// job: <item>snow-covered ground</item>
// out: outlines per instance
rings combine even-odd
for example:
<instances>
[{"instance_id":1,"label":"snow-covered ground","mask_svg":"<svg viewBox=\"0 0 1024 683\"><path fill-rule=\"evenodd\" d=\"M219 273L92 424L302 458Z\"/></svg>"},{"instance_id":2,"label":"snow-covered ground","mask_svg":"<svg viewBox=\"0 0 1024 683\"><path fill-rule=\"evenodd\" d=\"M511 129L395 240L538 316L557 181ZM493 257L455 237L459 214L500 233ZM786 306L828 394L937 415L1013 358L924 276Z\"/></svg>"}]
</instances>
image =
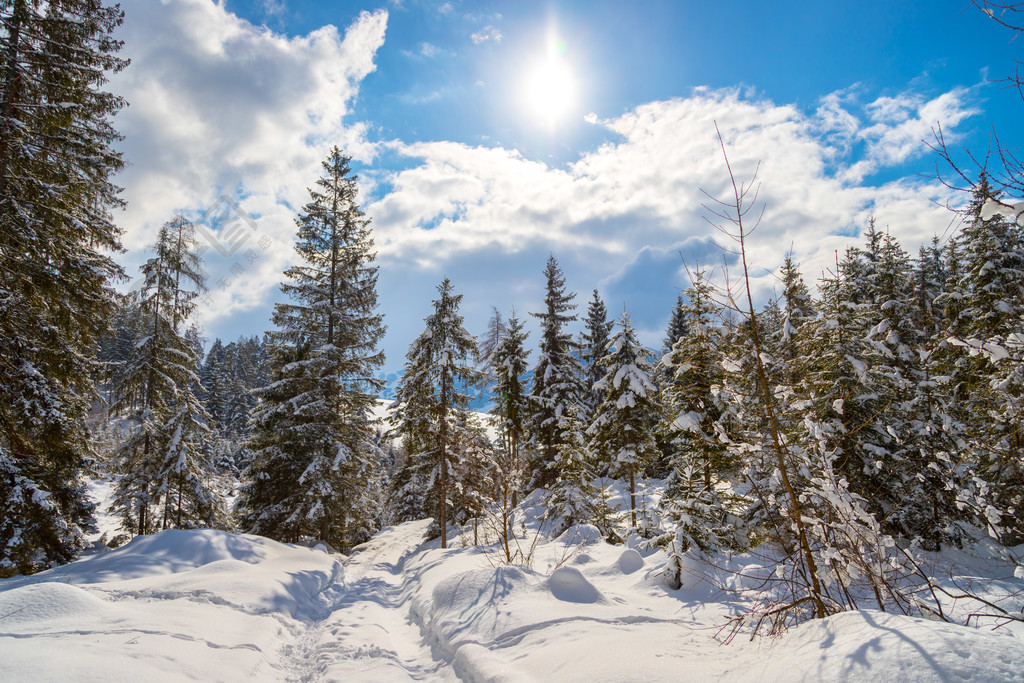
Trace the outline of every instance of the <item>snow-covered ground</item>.
<instances>
[{"instance_id":1,"label":"snow-covered ground","mask_svg":"<svg viewBox=\"0 0 1024 683\"><path fill-rule=\"evenodd\" d=\"M0 680L208 680L212 681L307 680L627 681L632 680L858 680L893 681L1024 680L1024 628L977 629L871 611L850 612L796 627L780 638L720 644L719 627L737 609L729 596L695 578L675 592L666 588L660 576L662 556L604 544L586 526L535 545L532 568L501 564L494 548L456 547L441 551L436 541L423 543L427 520L387 528L349 557L249 536L213 531L166 531L42 574L0 581ZM1013 577L1013 568L950 554L962 574L995 594L1024 589L1024 578Z\"/></svg>"}]
</instances>

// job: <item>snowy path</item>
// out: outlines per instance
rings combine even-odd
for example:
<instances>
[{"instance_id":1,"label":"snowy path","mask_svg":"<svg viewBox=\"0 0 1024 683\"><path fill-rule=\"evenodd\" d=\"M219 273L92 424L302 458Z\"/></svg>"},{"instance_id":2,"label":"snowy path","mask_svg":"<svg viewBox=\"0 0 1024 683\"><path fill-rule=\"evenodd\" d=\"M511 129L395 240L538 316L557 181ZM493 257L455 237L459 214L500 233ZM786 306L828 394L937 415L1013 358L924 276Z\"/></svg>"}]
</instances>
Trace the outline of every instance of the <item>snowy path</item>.
<instances>
[{"instance_id":1,"label":"snowy path","mask_svg":"<svg viewBox=\"0 0 1024 683\"><path fill-rule=\"evenodd\" d=\"M435 657L411 611L410 600L411 586L406 585L407 576L403 571L406 559L418 547L429 524L428 520L386 530L362 547L344 563L341 577L320 595L322 613L308 633L297 642L282 649L282 661L290 663L290 680L304 681L325 680L359 680L390 681L427 680L435 681L458 680L448 662L442 657Z\"/></svg>"},{"instance_id":2,"label":"snowy path","mask_svg":"<svg viewBox=\"0 0 1024 683\"><path fill-rule=\"evenodd\" d=\"M738 579L724 572L714 585L693 574L681 590L667 590L660 576L663 558L595 541L583 547L575 540L546 540L537 547L532 568L505 565L489 550L456 540L443 551L437 541L422 542L429 520L386 529L348 558L255 536L208 530L170 531L134 539L128 546L33 576L0 580L0 681L348 681L463 681L470 683L585 680L614 682L640 680L888 681L1024 680L1024 626L990 631L867 610L843 613L797 627L780 639L722 646L714 636L735 608L718 582ZM1016 611L1024 585L1013 567L956 555L961 579L1004 596Z\"/></svg>"}]
</instances>

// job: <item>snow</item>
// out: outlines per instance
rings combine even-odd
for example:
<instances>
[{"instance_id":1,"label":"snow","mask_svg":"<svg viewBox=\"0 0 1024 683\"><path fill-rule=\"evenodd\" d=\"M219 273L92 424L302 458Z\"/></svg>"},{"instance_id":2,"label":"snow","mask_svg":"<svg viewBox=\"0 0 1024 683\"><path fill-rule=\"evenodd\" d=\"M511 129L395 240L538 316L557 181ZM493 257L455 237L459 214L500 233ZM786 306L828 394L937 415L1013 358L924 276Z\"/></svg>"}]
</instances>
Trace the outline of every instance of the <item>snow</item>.
<instances>
[{"instance_id":1,"label":"snow","mask_svg":"<svg viewBox=\"0 0 1024 683\"><path fill-rule=\"evenodd\" d=\"M737 603L708 579L708 570L690 557L681 589L668 589L662 573L666 555L605 544L590 526L575 527L556 539L540 538L528 567L501 564L496 548L465 546L457 533L450 549L423 540L429 519L387 528L348 556L276 542L256 536L208 530L163 532L137 538L127 545L38 575L0 580L0 680L299 680L450 681L807 680L1020 680L1024 671L1024 628L973 628L867 610L843 613L795 627L779 638L748 641L743 635L723 646L719 629L736 612ZM957 580L987 587L1019 605L1024 581L1018 566L1003 566L962 552L940 556L958 571ZM756 590L773 569L742 555L728 560L728 581L748 591Z\"/></svg>"}]
</instances>

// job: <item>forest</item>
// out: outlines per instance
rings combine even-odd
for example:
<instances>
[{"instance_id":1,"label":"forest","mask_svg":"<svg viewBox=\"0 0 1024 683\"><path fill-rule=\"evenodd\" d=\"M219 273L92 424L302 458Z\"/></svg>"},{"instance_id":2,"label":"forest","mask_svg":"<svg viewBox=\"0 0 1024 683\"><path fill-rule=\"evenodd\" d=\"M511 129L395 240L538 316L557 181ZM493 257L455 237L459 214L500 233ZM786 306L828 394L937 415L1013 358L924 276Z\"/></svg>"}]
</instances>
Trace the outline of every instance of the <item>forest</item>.
<instances>
[{"instance_id":1,"label":"forest","mask_svg":"<svg viewBox=\"0 0 1024 683\"><path fill-rule=\"evenodd\" d=\"M628 312L613 320L596 288L584 304L569 287L555 254L537 268L545 295L525 317L497 302L489 326L477 336L465 328L458 290L473 285L442 278L421 335L410 341L395 398L384 408L379 402L386 313L379 308L372 222L362 211L350 157L338 147L328 150L296 221L294 264L282 273L280 298L265 336L211 341L190 320L205 286L196 227L185 215L170 215L148 249L139 287L125 293L126 274L114 257L122 247L113 214L122 204L112 178L123 165L112 117L127 103L101 89L106 77L127 66L112 35L122 11L90 1L40 3L21 0L4 5L0 191L0 577L29 574L70 562L84 550L96 511L85 490L90 477L115 481L111 510L123 523L111 546L163 530L212 528L255 534L290 543L321 541L345 553L388 526L432 517L429 534L446 547L451 534L471 527L475 543L498 545L504 563L528 562L530 540L517 523L517 506L529 496L544 496L543 532L553 537L576 525L592 525L611 543L666 551L669 584L696 558L713 564L724 553L772 547L785 590L757 611L766 631L863 606L921 616L943 610L914 552L962 547L987 536L1006 549L1024 542L1024 242L1020 169L1006 156L998 168L962 171L966 193L957 234L925 245L901 245L872 219L824 278L809 284L791 255L779 254L779 297L758 303L749 286L744 240L757 225L756 179L731 178L732 196L708 200L708 216L737 251L724 267L686 262L690 283L678 296L660 349L642 345ZM490 406L487 415L469 409L478 396Z\"/></svg>"}]
</instances>

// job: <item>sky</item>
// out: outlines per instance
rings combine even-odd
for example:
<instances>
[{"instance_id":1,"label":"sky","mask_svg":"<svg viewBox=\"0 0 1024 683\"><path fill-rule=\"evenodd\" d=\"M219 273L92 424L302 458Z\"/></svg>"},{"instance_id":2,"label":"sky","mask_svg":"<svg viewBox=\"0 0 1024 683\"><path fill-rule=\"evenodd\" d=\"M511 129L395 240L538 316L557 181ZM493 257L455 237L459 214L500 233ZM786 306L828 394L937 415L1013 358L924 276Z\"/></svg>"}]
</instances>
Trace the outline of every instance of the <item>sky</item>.
<instances>
[{"instance_id":1,"label":"sky","mask_svg":"<svg viewBox=\"0 0 1024 683\"><path fill-rule=\"evenodd\" d=\"M747 242L753 290L760 303L779 293L778 268L790 250L809 283L817 282L873 217L913 254L934 236L945 242L959 226L947 206L965 198L942 183L954 177L932 148L939 127L961 165L984 156L994 130L1005 147L1019 145L1020 95L1001 81L1014 72L1021 43L966 0L906 3L862 2L481 2L261 0L140 0L124 4L125 20L118 33L131 64L106 86L130 103L115 119L127 168L116 178L128 207L114 217L124 231L121 261L134 277L161 223L182 212L198 224L209 287L195 315L208 338L234 339L267 331L284 269L295 262L295 222L332 144L353 158L362 210L371 218L379 268L378 292L387 327L385 371L399 372L410 342L422 331L439 283L450 276L469 330L482 335L493 310L523 318L542 309L545 260L556 257L583 316L595 288L615 319L628 310L645 343L658 350L674 303L688 284L687 268L706 267L719 279L738 277L733 242L715 227L711 207L731 189L716 125L738 182L757 184L760 223Z\"/></svg>"}]
</instances>

